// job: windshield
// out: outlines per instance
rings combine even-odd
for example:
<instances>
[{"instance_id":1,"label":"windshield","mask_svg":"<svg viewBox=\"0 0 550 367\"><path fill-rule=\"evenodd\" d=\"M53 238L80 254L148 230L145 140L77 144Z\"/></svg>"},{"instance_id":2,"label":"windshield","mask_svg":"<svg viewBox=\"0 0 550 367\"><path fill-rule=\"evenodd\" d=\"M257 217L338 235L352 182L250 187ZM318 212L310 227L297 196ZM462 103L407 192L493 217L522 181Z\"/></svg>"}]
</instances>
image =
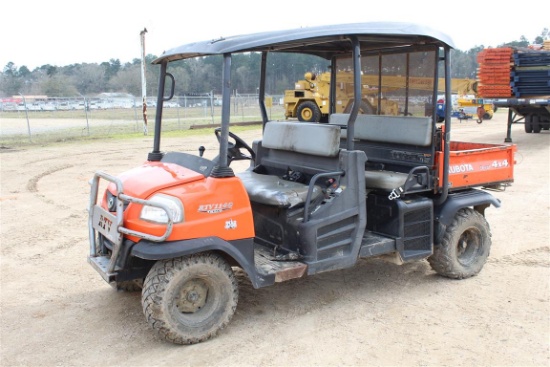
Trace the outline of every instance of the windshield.
<instances>
[{"instance_id":1,"label":"windshield","mask_svg":"<svg viewBox=\"0 0 550 367\"><path fill-rule=\"evenodd\" d=\"M364 114L424 116L430 116L436 79L434 74L437 50L432 51L408 52L387 54L361 55L361 106L358 112ZM336 65L336 90L335 113L350 112L353 93L353 73L351 57L337 59Z\"/></svg>"}]
</instances>

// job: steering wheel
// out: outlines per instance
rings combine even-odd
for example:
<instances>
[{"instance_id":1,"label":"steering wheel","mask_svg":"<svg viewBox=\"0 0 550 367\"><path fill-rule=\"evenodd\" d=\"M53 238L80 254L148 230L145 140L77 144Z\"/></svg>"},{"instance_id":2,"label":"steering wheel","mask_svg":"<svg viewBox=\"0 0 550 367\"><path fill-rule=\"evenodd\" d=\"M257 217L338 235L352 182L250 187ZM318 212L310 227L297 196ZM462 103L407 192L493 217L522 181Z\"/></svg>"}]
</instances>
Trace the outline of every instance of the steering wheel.
<instances>
[{"instance_id":1,"label":"steering wheel","mask_svg":"<svg viewBox=\"0 0 550 367\"><path fill-rule=\"evenodd\" d=\"M255 153L251 147L243 140L239 137L233 133L229 131L229 135L234 141L234 143L228 140L228 166L232 161L243 160L255 160ZM216 137L221 145L221 128L216 128L214 131ZM242 153L240 148L244 148L249 154L247 155Z\"/></svg>"}]
</instances>

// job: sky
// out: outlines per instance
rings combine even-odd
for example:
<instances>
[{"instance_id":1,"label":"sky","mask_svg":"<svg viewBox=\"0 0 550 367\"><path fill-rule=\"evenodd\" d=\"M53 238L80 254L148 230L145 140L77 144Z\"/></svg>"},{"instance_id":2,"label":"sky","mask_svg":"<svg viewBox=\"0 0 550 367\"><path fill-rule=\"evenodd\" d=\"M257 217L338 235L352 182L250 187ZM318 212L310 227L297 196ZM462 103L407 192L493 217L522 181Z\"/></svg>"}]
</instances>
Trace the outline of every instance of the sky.
<instances>
[{"instance_id":1,"label":"sky","mask_svg":"<svg viewBox=\"0 0 550 367\"><path fill-rule=\"evenodd\" d=\"M527 0L517 8L508 7L500 0L456 1L409 0L373 1L364 0L331 2L322 0L311 1L287 0L264 1L244 0L162 0L158 1L126 0L91 0L86 2L70 0L29 0L21 2L12 0L3 3L0 25L0 71L11 61L17 68L25 66L32 70L43 65L64 66L77 63L100 63L115 58L125 63L141 57L141 31L146 27L145 54L161 55L163 51L183 44L242 34L332 24L378 21L410 22L427 26L446 34L453 39L456 49L466 51L476 46L495 47L505 42L518 41L522 35L532 42L546 28L550 28L549 0Z\"/></svg>"}]
</instances>

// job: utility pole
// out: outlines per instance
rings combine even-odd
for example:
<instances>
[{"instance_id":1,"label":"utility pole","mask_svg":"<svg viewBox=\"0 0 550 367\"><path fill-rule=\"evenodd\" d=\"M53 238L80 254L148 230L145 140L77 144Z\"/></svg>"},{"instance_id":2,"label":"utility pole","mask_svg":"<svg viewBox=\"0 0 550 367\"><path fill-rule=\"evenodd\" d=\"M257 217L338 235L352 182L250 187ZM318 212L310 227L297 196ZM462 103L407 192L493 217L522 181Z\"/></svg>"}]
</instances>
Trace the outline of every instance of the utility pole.
<instances>
[{"instance_id":1,"label":"utility pole","mask_svg":"<svg viewBox=\"0 0 550 367\"><path fill-rule=\"evenodd\" d=\"M141 44L141 64L142 98L142 107L144 124L143 129L144 135L148 135L147 116L147 112L146 89L146 75L145 52L145 33L147 33L147 29L145 28L140 32Z\"/></svg>"}]
</instances>

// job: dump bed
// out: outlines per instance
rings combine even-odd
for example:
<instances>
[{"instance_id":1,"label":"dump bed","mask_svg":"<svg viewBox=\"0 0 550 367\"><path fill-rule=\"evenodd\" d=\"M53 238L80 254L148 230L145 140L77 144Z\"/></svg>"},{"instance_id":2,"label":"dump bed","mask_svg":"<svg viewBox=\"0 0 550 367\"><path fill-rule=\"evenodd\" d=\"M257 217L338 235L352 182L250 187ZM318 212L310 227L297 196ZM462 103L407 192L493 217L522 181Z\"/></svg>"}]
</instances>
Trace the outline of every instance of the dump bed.
<instances>
[{"instance_id":1,"label":"dump bed","mask_svg":"<svg viewBox=\"0 0 550 367\"><path fill-rule=\"evenodd\" d=\"M450 147L449 170L449 185L450 190L478 186L494 186L505 183L513 182L514 154L516 150L516 145L492 144L450 141ZM443 152L437 152L437 161L439 169L439 182L443 182Z\"/></svg>"}]
</instances>

